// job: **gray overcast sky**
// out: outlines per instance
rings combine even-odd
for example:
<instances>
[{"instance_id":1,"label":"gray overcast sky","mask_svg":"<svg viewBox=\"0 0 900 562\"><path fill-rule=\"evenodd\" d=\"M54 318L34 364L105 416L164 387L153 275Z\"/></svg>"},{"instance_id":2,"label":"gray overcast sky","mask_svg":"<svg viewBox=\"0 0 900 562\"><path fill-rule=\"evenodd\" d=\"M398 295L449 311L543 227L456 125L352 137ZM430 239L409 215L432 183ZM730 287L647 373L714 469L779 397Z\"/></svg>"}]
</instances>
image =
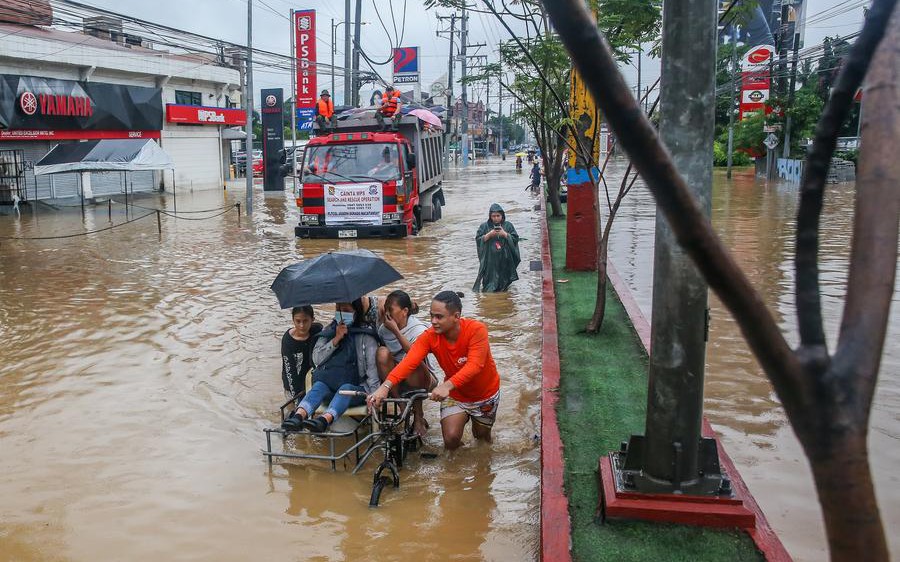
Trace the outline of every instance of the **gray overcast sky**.
<instances>
[{"instance_id":1,"label":"gray overcast sky","mask_svg":"<svg viewBox=\"0 0 900 562\"><path fill-rule=\"evenodd\" d=\"M373 60L386 60L390 55L391 42L378 20L376 6L393 38L394 33L390 9L392 5L398 33L402 31L402 46L419 46L421 82L424 89L447 71L449 44L448 39L436 37L436 31L442 27L435 17L437 12L425 10L422 0L406 0L404 25L404 0L363 0L363 21L361 45ZM81 0L85 3L147 20L240 44L246 44L246 0L157 0L151 3L144 0ZM285 54L289 53L290 27L288 16L290 9L315 9L317 13L317 55L320 62L330 63L331 21L343 22L344 4L343 0L307 0L300 2L285 0L254 0L254 47ZM815 15L824 13L822 21L810 21L806 28L804 45L808 47L820 43L825 36L843 35L860 29L863 17L863 0L808 0L806 13L808 20L816 20ZM491 61L497 59L495 49L498 42L510 36L491 15L471 13L469 43L488 43L479 53L488 55ZM254 71L254 88L281 87L290 90L290 76L286 71L258 69ZM642 85L650 84L659 75L658 62L645 60L642 69ZM637 83L637 70L633 65L622 68L627 81L633 86ZM340 75L336 79L336 102L342 103L343 81ZM341 65L343 58L343 39L337 41L336 64ZM319 89L326 87L330 89L331 77L322 73L319 77ZM470 93L470 99L484 99L485 88L480 86ZM376 68L381 75L390 81L391 68L387 65ZM830 17L841 5L849 9L844 13ZM494 86L491 93L493 107L497 90ZM367 71L366 63L361 60L361 67ZM344 25L337 32L343 33Z\"/></svg>"}]
</instances>

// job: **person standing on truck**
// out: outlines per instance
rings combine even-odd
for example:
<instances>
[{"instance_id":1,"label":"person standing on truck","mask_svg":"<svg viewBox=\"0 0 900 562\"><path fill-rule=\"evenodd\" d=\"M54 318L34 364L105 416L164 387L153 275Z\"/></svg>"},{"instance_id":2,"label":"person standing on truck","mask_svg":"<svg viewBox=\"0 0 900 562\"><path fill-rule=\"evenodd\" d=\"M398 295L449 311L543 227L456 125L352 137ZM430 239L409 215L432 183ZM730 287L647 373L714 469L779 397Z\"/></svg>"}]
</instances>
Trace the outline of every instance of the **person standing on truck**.
<instances>
[{"instance_id":1,"label":"person standing on truck","mask_svg":"<svg viewBox=\"0 0 900 562\"><path fill-rule=\"evenodd\" d=\"M386 181L399 177L399 168L396 159L396 149L393 155L390 147L386 145L382 151L382 157L376 165L368 171L368 176L374 178Z\"/></svg>"},{"instance_id":2,"label":"person standing on truck","mask_svg":"<svg viewBox=\"0 0 900 562\"><path fill-rule=\"evenodd\" d=\"M520 262L520 254L518 246L519 237L515 228L512 223L506 220L505 213L499 204L495 203L490 206L488 220L481 224L475 236L477 251L480 264L478 275L473 286L473 291L490 292L502 292L507 290L512 282L518 279L516 268Z\"/></svg>"},{"instance_id":3,"label":"person standing on truck","mask_svg":"<svg viewBox=\"0 0 900 562\"><path fill-rule=\"evenodd\" d=\"M433 298L430 311L431 327L418 336L403 359L391 370L383 384L366 399L370 407L378 408L394 386L407 379L426 358L429 353L433 354L444 373L445 380L430 391L430 399L441 403L441 426L444 445L447 450L456 450L461 444L466 424L471 420L473 437L478 440L491 442L491 429L495 421L500 401L500 378L491 353L486 325L476 320L461 317L461 293L442 291Z\"/></svg>"},{"instance_id":4,"label":"person standing on truck","mask_svg":"<svg viewBox=\"0 0 900 562\"><path fill-rule=\"evenodd\" d=\"M318 125L320 134L324 135L335 131L336 123L334 112L334 105L328 90L324 89L321 93L315 107L316 116L315 118Z\"/></svg>"},{"instance_id":5,"label":"person standing on truck","mask_svg":"<svg viewBox=\"0 0 900 562\"><path fill-rule=\"evenodd\" d=\"M388 85L385 92L382 96L381 105L377 111L375 117L378 123L380 132L387 131L385 120L387 118L391 119L391 130L397 132L398 126L401 116L401 109L400 92L394 89L393 85Z\"/></svg>"}]
</instances>

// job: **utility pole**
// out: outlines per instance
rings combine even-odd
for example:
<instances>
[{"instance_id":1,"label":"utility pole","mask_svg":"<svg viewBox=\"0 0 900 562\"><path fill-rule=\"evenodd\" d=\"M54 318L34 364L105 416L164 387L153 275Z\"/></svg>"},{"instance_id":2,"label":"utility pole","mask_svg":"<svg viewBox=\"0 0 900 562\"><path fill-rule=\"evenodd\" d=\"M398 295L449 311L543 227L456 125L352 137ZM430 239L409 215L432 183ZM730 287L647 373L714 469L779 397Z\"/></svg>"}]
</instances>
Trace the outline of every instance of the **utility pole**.
<instances>
[{"instance_id":1,"label":"utility pole","mask_svg":"<svg viewBox=\"0 0 900 562\"><path fill-rule=\"evenodd\" d=\"M641 94L642 56L642 47L643 46L639 45L637 55L637 99L640 100L641 98Z\"/></svg>"},{"instance_id":2,"label":"utility pole","mask_svg":"<svg viewBox=\"0 0 900 562\"><path fill-rule=\"evenodd\" d=\"M295 11L291 8L290 12L291 40L291 97L292 101L291 108L291 114L292 162L291 174L292 178L292 192L296 198L297 194L298 196L296 171L297 167L297 143L296 134L297 126L296 122L297 114L297 102L296 98L297 90L296 77L297 61L295 44L296 38L295 19L294 15ZM333 55L334 51L332 51L332 83L334 82L334 64ZM332 84L332 93L334 92L334 87Z\"/></svg>"},{"instance_id":3,"label":"utility pole","mask_svg":"<svg viewBox=\"0 0 900 562\"><path fill-rule=\"evenodd\" d=\"M445 119L447 128L445 137L452 139L455 132L452 127L454 111L452 105L454 84L453 77L454 63L456 58L454 55L455 46L454 42L456 34L456 23L457 17L455 11L450 17L450 28L449 32L443 31L437 31L438 37L443 33L449 33L450 45L448 61L448 81L446 93L447 100L446 103L447 110ZM444 157L445 167L449 161L449 142L445 142ZM441 22L448 17L437 16Z\"/></svg>"},{"instance_id":4,"label":"utility pole","mask_svg":"<svg viewBox=\"0 0 900 562\"><path fill-rule=\"evenodd\" d=\"M503 151L503 133L504 129L503 124L503 100L502 93L503 95L502 76L502 49L499 54L500 72L498 76L498 124L499 128L498 147L498 155L505 161L505 154Z\"/></svg>"},{"instance_id":5,"label":"utility pole","mask_svg":"<svg viewBox=\"0 0 900 562\"><path fill-rule=\"evenodd\" d=\"M701 437L703 407L704 373L708 318L708 287L696 267L681 247L662 213L657 211L654 264L648 404L644 436L632 436L627 448L624 473L637 492L709 496L730 494L730 483L719 470L716 441ZM716 0L699 0L694 2L664 3L662 30L660 138L671 151L675 166L684 177L705 217L710 217L712 188L712 163L715 99L715 58L710 56L716 45Z\"/></svg>"},{"instance_id":6,"label":"utility pole","mask_svg":"<svg viewBox=\"0 0 900 562\"><path fill-rule=\"evenodd\" d=\"M461 60L462 64L461 73L462 90L461 95L461 123L460 152L463 167L468 167L468 125L467 86L465 82L467 71L467 60L466 55L467 51L468 31L468 27L467 23L468 19L465 8L462 9L461 34Z\"/></svg>"},{"instance_id":7,"label":"utility pole","mask_svg":"<svg viewBox=\"0 0 900 562\"><path fill-rule=\"evenodd\" d=\"M253 106L252 49L252 10L253 0L248 0L247 39L246 82L246 93L245 98L247 115L246 120L245 168L246 184L246 215L252 215L253 195L253 126L252 122Z\"/></svg>"},{"instance_id":8,"label":"utility pole","mask_svg":"<svg viewBox=\"0 0 900 562\"><path fill-rule=\"evenodd\" d=\"M351 31L349 22L351 21L351 0L345 0L345 39L344 62L344 105L351 105L351 96L350 94L352 86L351 69Z\"/></svg>"},{"instance_id":9,"label":"utility pole","mask_svg":"<svg viewBox=\"0 0 900 562\"><path fill-rule=\"evenodd\" d=\"M360 104L359 95L359 91L361 84L359 73L360 43L362 11L362 7L361 0L356 0L355 9L356 19L354 23L354 36L352 80L353 85L353 89L351 93L352 101L351 105L358 108Z\"/></svg>"},{"instance_id":10,"label":"utility pole","mask_svg":"<svg viewBox=\"0 0 900 562\"><path fill-rule=\"evenodd\" d=\"M736 92L736 68L737 62L736 55L737 43L733 37L731 40L732 51L731 62L731 87L729 95L729 119L727 157L727 167L726 178L731 179L732 175L733 153L733 139L734 111Z\"/></svg>"},{"instance_id":11,"label":"utility pole","mask_svg":"<svg viewBox=\"0 0 900 562\"><path fill-rule=\"evenodd\" d=\"M794 6L788 6L788 14L789 23L793 23L792 36L792 49L791 72L789 85L785 129L785 134L783 142L783 158L790 158L790 147L792 123L791 110L794 102L798 59L799 57L798 52L800 44L800 36L799 31L801 22L796 20L799 16Z\"/></svg>"}]
</instances>

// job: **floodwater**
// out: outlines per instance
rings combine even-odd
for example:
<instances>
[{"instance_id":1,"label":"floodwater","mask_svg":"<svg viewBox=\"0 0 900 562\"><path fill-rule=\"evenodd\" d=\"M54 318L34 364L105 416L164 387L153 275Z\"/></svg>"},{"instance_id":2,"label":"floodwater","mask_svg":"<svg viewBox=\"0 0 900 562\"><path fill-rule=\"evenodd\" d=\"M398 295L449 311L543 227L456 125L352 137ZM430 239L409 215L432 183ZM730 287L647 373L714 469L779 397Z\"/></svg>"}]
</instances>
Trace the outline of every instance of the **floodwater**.
<instances>
[{"instance_id":1,"label":"floodwater","mask_svg":"<svg viewBox=\"0 0 900 562\"><path fill-rule=\"evenodd\" d=\"M827 560L824 530L808 463L772 388L745 343L734 320L711 293L712 318L707 356L705 412L785 546L798 562ZM793 347L798 341L793 291L793 260L798 189L796 184L756 181L751 172L739 171L730 182L722 171L715 174L712 208L713 224L769 307ZM895 292L887 337L870 422L870 456L882 516L892 553L900 556L900 478L896 469L900 464L900 351L894 344L900 329L900 293ZM820 230L820 268L823 314L830 350L834 350L845 294L852 229L854 184L827 185ZM655 205L649 192L638 183L623 203L614 224L610 250L611 259L628 283L648 320L651 312ZM615 162L609 176L622 178L624 163ZM619 182L609 182L614 197Z\"/></svg>"},{"instance_id":2,"label":"floodwater","mask_svg":"<svg viewBox=\"0 0 900 562\"><path fill-rule=\"evenodd\" d=\"M527 181L506 162L448 171L443 221L428 225L421 236L389 241L296 240L292 233L298 217L289 193L256 197L252 221L233 212L205 220L177 220L163 215L160 236L154 216L93 236L47 241L0 241L0 560L33 561L204 560L530 560L537 559L539 510L540 277L528 271L529 260L540 258L540 230L533 200L522 191ZM463 290L464 314L486 322L494 355L501 372L503 396L492 445L474 444L469 432L462 450L427 461L412 452L401 475L401 489L385 489L379 509L368 508L374 461L358 474L311 460L269 464L263 458L264 428L278 422L277 406L282 399L279 344L290 315L280 310L268 286L282 267L329 250L367 248L385 256L406 278L388 288L404 288L426 309L430 296L443 289ZM523 238L520 279L508 294L476 295L470 291L477 269L473 234L493 201L501 203ZM61 235L109 226L105 205L82 216L79 209L24 211L21 217L0 215L0 237ZM244 191L179 193L178 212L219 208L244 199ZM428 403L426 449L441 452L437 404ZM137 199L140 206L172 208L172 200L153 195ZM115 223L124 221L123 206L113 208ZM183 215L201 219L216 212ZM331 313L319 307L323 321Z\"/></svg>"}]
</instances>

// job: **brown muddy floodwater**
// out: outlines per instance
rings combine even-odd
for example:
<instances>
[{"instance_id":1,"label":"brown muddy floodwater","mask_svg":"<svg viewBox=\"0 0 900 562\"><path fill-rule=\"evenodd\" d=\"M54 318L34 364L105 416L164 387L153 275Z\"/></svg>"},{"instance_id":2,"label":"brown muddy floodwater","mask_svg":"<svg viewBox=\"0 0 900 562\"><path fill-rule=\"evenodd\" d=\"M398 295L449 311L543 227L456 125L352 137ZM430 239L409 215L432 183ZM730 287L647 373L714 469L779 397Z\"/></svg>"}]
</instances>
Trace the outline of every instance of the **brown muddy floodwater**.
<instances>
[{"instance_id":1,"label":"brown muddy floodwater","mask_svg":"<svg viewBox=\"0 0 900 562\"><path fill-rule=\"evenodd\" d=\"M161 237L153 217L94 236L48 241L1 241L0 255L0 560L31 561L208 560L534 560L538 552L539 488L540 277L528 271L529 260L539 259L540 231L533 199L522 191L527 181L509 161L449 171L443 220L426 228L421 236L401 240L323 241L295 240L292 231L298 217L289 193L257 197L252 222L232 212L210 220L182 221L163 216ZM423 306L442 289L464 290L464 314L487 322L504 390L492 446L475 446L469 433L463 450L426 461L413 452L401 476L401 490L386 489L379 509L368 509L373 461L357 475L312 461L267 465L260 451L264 444L263 428L277 423L281 393L279 341L290 322L268 287L282 267L329 250L367 248L381 254L406 276L388 289L405 288ZM501 203L523 239L520 279L508 294L475 295L470 291L477 269L474 234L492 202ZM21 218L0 214L0 236L60 235L108 226L106 206L88 212L83 223L79 209L24 211ZM244 191L180 193L178 211L210 209L243 200ZM441 442L436 403L425 404L431 426L426 447L439 452ZM172 200L150 195L137 200L141 206L171 208ZM125 219L119 206L114 221Z\"/></svg>"},{"instance_id":2,"label":"brown muddy floodwater","mask_svg":"<svg viewBox=\"0 0 900 562\"><path fill-rule=\"evenodd\" d=\"M705 411L771 523L797 562L827 560L824 530L808 463L768 380L747 347L735 322L716 298L711 294L712 323L707 355ZM793 260L798 187L794 184L756 181L750 172L738 171L730 182L723 172L715 175L711 221L767 303L792 346L798 342L793 291ZM900 325L900 293L895 293L882 363L870 421L870 456L882 516L892 553L900 557L900 478L896 469L900 464L900 350L895 344ZM822 287L823 311L830 349L834 349L845 294L852 227L854 184L828 185L820 230L821 244L819 262ZM625 200L614 225L610 251L612 261L629 284L647 319L651 312L655 203L647 190L636 186ZM621 178L625 164L616 162L609 176ZM618 181L610 182L610 189L618 189Z\"/></svg>"}]
</instances>

